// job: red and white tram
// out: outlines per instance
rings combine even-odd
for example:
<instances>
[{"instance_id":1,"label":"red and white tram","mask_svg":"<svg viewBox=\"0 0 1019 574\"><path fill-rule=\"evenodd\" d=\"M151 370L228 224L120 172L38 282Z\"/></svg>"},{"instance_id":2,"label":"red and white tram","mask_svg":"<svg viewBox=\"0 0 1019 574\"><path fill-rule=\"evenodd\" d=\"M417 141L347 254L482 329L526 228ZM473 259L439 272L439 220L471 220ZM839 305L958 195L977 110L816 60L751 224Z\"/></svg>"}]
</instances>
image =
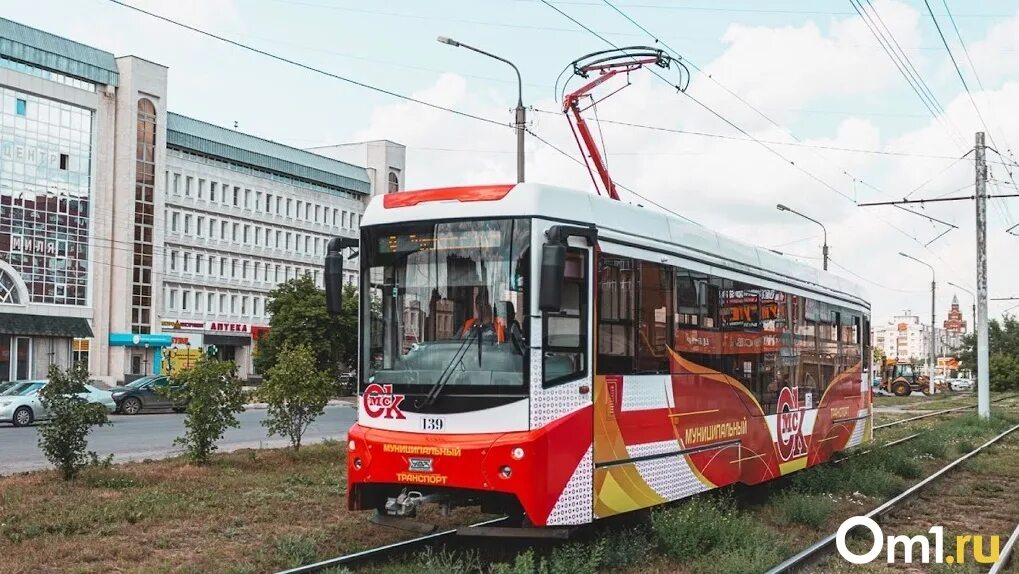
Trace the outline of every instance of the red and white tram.
<instances>
[{"instance_id":1,"label":"red and white tram","mask_svg":"<svg viewBox=\"0 0 1019 574\"><path fill-rule=\"evenodd\" d=\"M870 387L864 376L869 362L869 303L855 284L660 212L577 191L525 183L401 192L374 198L364 215L361 240L359 415L348 435L348 507L408 516L423 501L439 501L521 516L535 526L578 525L675 500L733 483L756 484L829 460L834 453L872 438ZM351 240L334 239L327 257L327 291L331 308L338 308L343 255Z\"/></svg>"}]
</instances>

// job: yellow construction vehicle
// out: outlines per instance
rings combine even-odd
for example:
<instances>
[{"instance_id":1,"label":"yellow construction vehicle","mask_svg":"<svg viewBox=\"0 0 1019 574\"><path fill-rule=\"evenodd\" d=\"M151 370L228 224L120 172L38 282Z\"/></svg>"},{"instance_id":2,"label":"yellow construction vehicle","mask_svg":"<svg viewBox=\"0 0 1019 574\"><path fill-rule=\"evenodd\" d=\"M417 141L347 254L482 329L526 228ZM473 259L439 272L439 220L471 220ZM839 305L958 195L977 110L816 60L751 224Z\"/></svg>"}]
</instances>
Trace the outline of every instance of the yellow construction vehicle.
<instances>
[{"instance_id":1,"label":"yellow construction vehicle","mask_svg":"<svg viewBox=\"0 0 1019 574\"><path fill-rule=\"evenodd\" d=\"M929 395L929 377L919 373L919 369L911 362L907 360L898 360L894 358L886 358L882 366L880 388L897 396L907 396L916 390Z\"/></svg>"}]
</instances>

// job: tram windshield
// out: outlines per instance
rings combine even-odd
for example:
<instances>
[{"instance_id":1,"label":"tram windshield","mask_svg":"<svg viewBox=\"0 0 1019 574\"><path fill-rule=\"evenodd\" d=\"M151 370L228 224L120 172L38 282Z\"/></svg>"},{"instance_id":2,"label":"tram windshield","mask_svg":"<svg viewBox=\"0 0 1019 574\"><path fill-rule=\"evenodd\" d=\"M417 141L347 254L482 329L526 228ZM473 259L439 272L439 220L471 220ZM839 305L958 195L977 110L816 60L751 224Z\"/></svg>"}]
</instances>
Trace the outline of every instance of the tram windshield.
<instances>
[{"instance_id":1,"label":"tram windshield","mask_svg":"<svg viewBox=\"0 0 1019 574\"><path fill-rule=\"evenodd\" d=\"M367 228L363 255L367 269L362 307L368 311L362 321L365 332L362 356L369 381L380 384L392 384L412 392L427 392L432 386L468 387L471 393L522 387L529 353L526 338L530 222L526 219L501 219L484 221L429 222Z\"/></svg>"}]
</instances>

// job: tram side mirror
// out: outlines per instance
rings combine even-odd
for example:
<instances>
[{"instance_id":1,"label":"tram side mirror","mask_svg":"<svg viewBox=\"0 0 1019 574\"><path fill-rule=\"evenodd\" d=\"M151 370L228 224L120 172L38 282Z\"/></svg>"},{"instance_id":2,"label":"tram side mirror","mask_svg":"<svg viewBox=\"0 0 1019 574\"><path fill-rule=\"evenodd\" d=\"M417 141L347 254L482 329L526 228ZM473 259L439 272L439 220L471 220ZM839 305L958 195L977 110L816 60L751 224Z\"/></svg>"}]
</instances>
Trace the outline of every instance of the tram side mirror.
<instances>
[{"instance_id":1,"label":"tram side mirror","mask_svg":"<svg viewBox=\"0 0 1019 574\"><path fill-rule=\"evenodd\" d=\"M551 242L543 245L542 254L539 293L539 309L544 312L560 312L562 305L562 286L565 274L566 248L561 242Z\"/></svg>"},{"instance_id":2,"label":"tram side mirror","mask_svg":"<svg viewBox=\"0 0 1019 574\"><path fill-rule=\"evenodd\" d=\"M356 248L358 243L356 239L343 237L335 237L329 241L325 258L324 280L327 310L330 315L340 315L342 307L343 277L344 264L343 248Z\"/></svg>"}]
</instances>

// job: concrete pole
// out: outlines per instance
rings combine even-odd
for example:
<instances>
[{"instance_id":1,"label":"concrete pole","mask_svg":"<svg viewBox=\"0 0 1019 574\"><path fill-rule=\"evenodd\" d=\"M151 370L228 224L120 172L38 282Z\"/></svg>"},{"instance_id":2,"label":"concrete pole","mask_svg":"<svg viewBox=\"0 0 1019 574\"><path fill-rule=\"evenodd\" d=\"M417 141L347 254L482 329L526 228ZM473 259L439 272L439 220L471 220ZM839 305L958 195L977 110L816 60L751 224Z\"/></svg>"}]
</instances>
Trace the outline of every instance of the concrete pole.
<instances>
[{"instance_id":1,"label":"concrete pole","mask_svg":"<svg viewBox=\"0 0 1019 574\"><path fill-rule=\"evenodd\" d=\"M930 348L929 391L932 396L935 391L935 385L934 378L936 371L937 362L936 339L936 283L933 270L932 271L931 296L931 335Z\"/></svg>"},{"instance_id":2,"label":"concrete pole","mask_svg":"<svg viewBox=\"0 0 1019 574\"><path fill-rule=\"evenodd\" d=\"M521 183L525 181L525 141L526 119L526 110L522 103L522 99L518 99L516 111L517 153L517 182Z\"/></svg>"},{"instance_id":3,"label":"concrete pole","mask_svg":"<svg viewBox=\"0 0 1019 574\"><path fill-rule=\"evenodd\" d=\"M977 131L975 150L976 183L977 281L977 367L978 413L980 418L987 419L990 415L989 380L988 294L986 239L986 183L987 171L985 163L985 134Z\"/></svg>"}]
</instances>

